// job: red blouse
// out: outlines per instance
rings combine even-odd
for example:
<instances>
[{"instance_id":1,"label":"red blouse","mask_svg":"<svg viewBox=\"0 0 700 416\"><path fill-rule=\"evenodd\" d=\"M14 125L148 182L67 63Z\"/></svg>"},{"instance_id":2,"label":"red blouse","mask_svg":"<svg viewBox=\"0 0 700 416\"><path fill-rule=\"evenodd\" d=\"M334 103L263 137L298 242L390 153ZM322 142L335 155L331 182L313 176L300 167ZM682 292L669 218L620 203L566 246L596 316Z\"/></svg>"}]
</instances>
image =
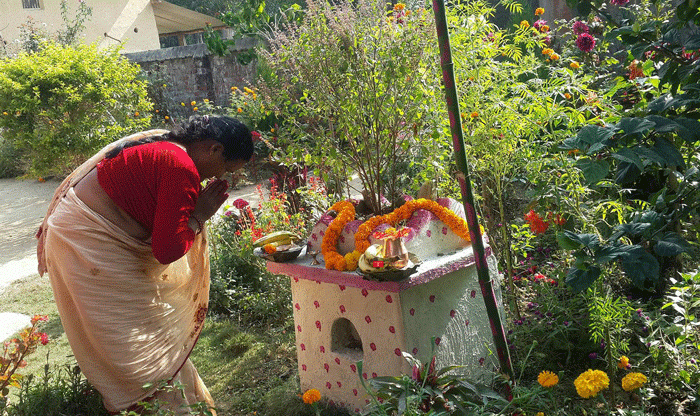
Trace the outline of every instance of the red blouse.
<instances>
[{"instance_id":1,"label":"red blouse","mask_svg":"<svg viewBox=\"0 0 700 416\"><path fill-rule=\"evenodd\" d=\"M109 197L151 233L151 242L153 254L160 263L168 264L182 257L191 247L196 233L187 225L201 188L201 181L195 165L185 150L172 143L162 141L140 145L124 149L116 157L103 160L97 165L98 181Z\"/></svg>"}]
</instances>

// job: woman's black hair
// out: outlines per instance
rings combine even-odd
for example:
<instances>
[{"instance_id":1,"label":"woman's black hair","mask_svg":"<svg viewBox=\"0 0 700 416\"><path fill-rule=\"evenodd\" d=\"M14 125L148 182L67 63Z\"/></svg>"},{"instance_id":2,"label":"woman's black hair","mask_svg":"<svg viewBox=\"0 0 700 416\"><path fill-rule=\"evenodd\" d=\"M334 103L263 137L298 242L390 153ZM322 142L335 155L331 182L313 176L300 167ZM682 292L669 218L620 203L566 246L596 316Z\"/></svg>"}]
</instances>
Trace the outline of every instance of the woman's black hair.
<instances>
[{"instance_id":1,"label":"woman's black hair","mask_svg":"<svg viewBox=\"0 0 700 416\"><path fill-rule=\"evenodd\" d=\"M224 148L224 157L228 160L242 160L249 161L253 154L254 150L251 132L246 125L239 120L229 116L209 115L194 115L171 131L162 135L148 137L123 144L113 149L107 153L106 158L112 158L116 156L125 148L160 141L172 141L186 146L203 140L214 140L222 144Z\"/></svg>"}]
</instances>

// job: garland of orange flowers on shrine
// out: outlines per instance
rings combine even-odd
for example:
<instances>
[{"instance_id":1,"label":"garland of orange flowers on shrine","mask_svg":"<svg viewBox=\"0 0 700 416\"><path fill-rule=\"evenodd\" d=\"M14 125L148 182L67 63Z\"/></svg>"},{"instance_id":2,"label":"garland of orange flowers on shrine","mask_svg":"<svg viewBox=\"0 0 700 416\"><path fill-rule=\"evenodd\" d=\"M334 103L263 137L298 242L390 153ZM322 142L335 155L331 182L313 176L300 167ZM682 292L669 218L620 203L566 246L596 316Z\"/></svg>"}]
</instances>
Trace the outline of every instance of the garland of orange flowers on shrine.
<instances>
[{"instance_id":1,"label":"garland of orange flowers on shrine","mask_svg":"<svg viewBox=\"0 0 700 416\"><path fill-rule=\"evenodd\" d=\"M322 253L324 257L326 269L343 271L356 269L359 258L371 244L369 238L374 229L384 223L394 226L399 222L410 218L416 210L421 209L427 210L434 214L458 236L467 241L471 241L467 222L449 209L442 206L435 201L426 199L419 199L408 201L391 213L385 215L372 217L360 225L355 235L355 250L343 256L336 251L338 239L347 223L355 219L355 208L349 201L339 201L330 208L339 213L329 225L325 232L322 242Z\"/></svg>"}]
</instances>

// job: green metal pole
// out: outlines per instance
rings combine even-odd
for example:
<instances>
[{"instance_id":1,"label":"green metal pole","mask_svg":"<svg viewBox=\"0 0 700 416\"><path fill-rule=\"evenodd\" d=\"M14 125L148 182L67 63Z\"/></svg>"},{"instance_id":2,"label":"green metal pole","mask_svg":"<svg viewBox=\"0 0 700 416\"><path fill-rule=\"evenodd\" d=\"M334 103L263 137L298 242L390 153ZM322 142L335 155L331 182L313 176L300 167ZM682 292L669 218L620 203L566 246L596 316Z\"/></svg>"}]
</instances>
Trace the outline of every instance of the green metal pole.
<instances>
[{"instance_id":1,"label":"green metal pole","mask_svg":"<svg viewBox=\"0 0 700 416\"><path fill-rule=\"evenodd\" d=\"M492 283L487 264L482 236L474 206L474 202L464 144L464 140L452 59L449 35L447 24L444 0L433 0L433 4L441 59L441 65L448 111L457 167L460 172L458 176L467 222L470 232L478 277L488 316L496 349L502 372L514 381L514 374L504 330L500 316Z\"/></svg>"}]
</instances>

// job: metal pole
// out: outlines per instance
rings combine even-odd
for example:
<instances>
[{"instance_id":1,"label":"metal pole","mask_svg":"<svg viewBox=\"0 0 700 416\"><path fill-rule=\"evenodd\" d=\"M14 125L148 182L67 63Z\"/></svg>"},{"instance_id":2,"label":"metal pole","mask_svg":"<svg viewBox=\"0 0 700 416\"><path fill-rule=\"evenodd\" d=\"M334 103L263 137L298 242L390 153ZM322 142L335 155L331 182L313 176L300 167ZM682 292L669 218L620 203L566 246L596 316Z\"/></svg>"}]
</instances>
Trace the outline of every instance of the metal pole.
<instances>
[{"instance_id":1,"label":"metal pole","mask_svg":"<svg viewBox=\"0 0 700 416\"><path fill-rule=\"evenodd\" d=\"M447 25L444 0L433 0L433 8L434 12L441 59L441 65L453 143L458 171L458 179L460 186L467 223L469 227L475 259L478 277L488 316L496 349L502 372L514 382L514 374L504 331L498 308L486 259L482 236L475 209L473 196L465 150L457 90L456 88L449 36Z\"/></svg>"}]
</instances>

